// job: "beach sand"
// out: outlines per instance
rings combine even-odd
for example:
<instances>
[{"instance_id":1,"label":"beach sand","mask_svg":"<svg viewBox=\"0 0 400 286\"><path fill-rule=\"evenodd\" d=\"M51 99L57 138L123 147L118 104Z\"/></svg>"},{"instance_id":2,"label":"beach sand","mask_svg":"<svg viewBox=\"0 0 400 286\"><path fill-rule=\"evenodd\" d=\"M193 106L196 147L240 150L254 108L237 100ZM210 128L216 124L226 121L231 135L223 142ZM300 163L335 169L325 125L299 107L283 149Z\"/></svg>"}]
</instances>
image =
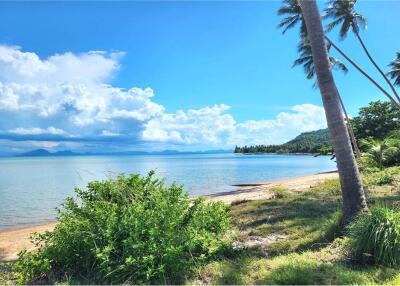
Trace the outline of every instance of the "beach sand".
<instances>
[{"instance_id":1,"label":"beach sand","mask_svg":"<svg viewBox=\"0 0 400 286\"><path fill-rule=\"evenodd\" d=\"M213 201L217 200L222 201L228 204L239 201L248 200L270 199L275 195L270 190L275 187L279 186L283 188L287 189L292 192L299 192L307 190L311 187L316 185L329 179L337 178L338 176L337 170L332 172L328 172L305 176L266 182L257 183L253 184L245 184L237 185L238 189L230 192L219 193L210 195L204 196L207 201Z\"/></svg>"},{"instance_id":2,"label":"beach sand","mask_svg":"<svg viewBox=\"0 0 400 286\"><path fill-rule=\"evenodd\" d=\"M227 192L204 196L207 201L223 201L229 204L237 201L250 200L267 199L272 198L274 194L269 189L280 186L294 192L299 192L304 191L317 184L329 179L336 178L338 177L337 172L329 172L312 175L275 181L238 185L236 191ZM46 224L9 230L0 231L0 262L11 262L16 260L19 252L24 249L30 251L34 249L34 245L30 241L30 235L34 232L39 232L39 233L54 229L56 222Z\"/></svg>"},{"instance_id":3,"label":"beach sand","mask_svg":"<svg viewBox=\"0 0 400 286\"><path fill-rule=\"evenodd\" d=\"M47 231L51 231L55 226L56 222L48 223L48 224L32 226L9 230L0 231L0 262L8 262L16 260L18 254L21 250L26 249L29 251L33 250L35 247L30 241L30 237L31 233L36 232L41 233Z\"/></svg>"}]
</instances>

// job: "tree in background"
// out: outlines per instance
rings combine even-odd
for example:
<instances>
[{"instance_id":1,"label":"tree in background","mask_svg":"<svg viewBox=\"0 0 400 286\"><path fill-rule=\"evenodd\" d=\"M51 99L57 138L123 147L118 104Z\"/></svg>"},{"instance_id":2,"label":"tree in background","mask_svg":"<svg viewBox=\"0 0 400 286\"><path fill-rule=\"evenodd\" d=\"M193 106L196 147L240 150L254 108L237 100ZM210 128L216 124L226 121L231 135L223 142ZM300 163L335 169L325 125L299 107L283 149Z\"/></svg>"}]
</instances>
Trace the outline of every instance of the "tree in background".
<instances>
[{"instance_id":1,"label":"tree in background","mask_svg":"<svg viewBox=\"0 0 400 286\"><path fill-rule=\"evenodd\" d=\"M349 223L353 218L361 212L367 210L367 204L359 172L350 142L349 133L348 135L346 124L343 117L343 112L340 101L338 90L334 81L329 60L329 56L325 42L321 18L315 0L300 0L299 2L307 31L307 35L310 41L314 65L319 87L321 94L331 138L332 143L334 147L341 185L343 201L343 215L342 222L345 224Z\"/></svg>"},{"instance_id":2,"label":"tree in background","mask_svg":"<svg viewBox=\"0 0 400 286\"><path fill-rule=\"evenodd\" d=\"M314 78L315 73L310 43L307 35L307 31L298 0L283 0L284 5L278 10L278 15L285 15L286 17L278 23L278 27L283 29L282 33L285 34L290 29L294 27L298 24L300 24L300 42L298 46L298 52L300 56L299 58L295 60L293 66L302 65L308 79ZM340 102L346 119L346 123L353 147L357 157L360 156L360 152L354 134L343 100L340 97ZM329 61L332 68L340 70L346 73L348 72L347 67L339 60L329 55ZM332 45L328 44L328 51ZM317 86L315 83L313 87Z\"/></svg>"},{"instance_id":3,"label":"tree in background","mask_svg":"<svg viewBox=\"0 0 400 286\"><path fill-rule=\"evenodd\" d=\"M376 101L372 102L366 107L361 108L357 117L355 117L351 120L354 128L355 134L358 140L371 138L379 140L383 140L393 132L396 130L400 129L400 111L392 106L390 102Z\"/></svg>"}]
</instances>

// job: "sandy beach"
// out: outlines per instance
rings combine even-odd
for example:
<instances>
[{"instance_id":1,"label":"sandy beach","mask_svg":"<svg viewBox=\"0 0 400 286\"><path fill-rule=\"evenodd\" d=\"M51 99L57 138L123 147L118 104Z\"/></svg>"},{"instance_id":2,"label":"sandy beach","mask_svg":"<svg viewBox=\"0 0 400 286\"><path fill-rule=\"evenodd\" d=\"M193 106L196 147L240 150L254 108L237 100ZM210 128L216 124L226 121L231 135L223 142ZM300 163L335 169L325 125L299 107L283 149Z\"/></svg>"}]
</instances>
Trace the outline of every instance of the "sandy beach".
<instances>
[{"instance_id":1,"label":"sandy beach","mask_svg":"<svg viewBox=\"0 0 400 286\"><path fill-rule=\"evenodd\" d=\"M236 191L227 192L204 196L207 201L214 201L219 200L229 204L236 201L249 200L268 199L273 197L273 194L270 190L275 187L280 186L289 190L292 192L299 192L304 191L317 184L329 179L337 178L337 172L328 172L307 176L259 183L238 185ZM30 241L30 235L34 232L39 232L39 233L51 230L55 227L56 222L46 224L9 230L0 231L0 262L11 262L16 260L19 252L24 249L33 250L34 246Z\"/></svg>"}]
</instances>

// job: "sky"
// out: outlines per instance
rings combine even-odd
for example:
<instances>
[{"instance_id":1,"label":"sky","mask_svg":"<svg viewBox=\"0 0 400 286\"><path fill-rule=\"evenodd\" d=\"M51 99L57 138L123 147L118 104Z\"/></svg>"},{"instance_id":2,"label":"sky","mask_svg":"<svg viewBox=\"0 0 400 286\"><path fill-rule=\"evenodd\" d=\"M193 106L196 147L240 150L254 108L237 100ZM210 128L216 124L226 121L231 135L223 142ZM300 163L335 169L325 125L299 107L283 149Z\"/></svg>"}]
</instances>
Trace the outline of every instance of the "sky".
<instances>
[{"instance_id":1,"label":"sky","mask_svg":"<svg viewBox=\"0 0 400 286\"><path fill-rule=\"evenodd\" d=\"M0 155L14 154L38 148L54 151L66 149L89 152L109 152L133 150L183 150L232 149L235 145L276 144L288 141L300 133L327 127L320 94L305 77L303 70L292 65L297 56L298 28L291 30L284 35L276 26L280 19L276 12L280 5L280 1L231 2L225 1L179 2L32 2L0 2ZM373 56L384 69L400 48L400 40L398 36L400 1L359 1L357 8L368 20L368 28L361 34ZM356 117L359 108L374 100L384 99L380 92L348 64L349 71L347 75L335 72L335 79L349 113ZM372 75L384 84L363 53L353 34L343 41L338 40L337 31L332 31L330 37ZM317 3L322 8L326 5L321 1Z\"/></svg>"}]
</instances>

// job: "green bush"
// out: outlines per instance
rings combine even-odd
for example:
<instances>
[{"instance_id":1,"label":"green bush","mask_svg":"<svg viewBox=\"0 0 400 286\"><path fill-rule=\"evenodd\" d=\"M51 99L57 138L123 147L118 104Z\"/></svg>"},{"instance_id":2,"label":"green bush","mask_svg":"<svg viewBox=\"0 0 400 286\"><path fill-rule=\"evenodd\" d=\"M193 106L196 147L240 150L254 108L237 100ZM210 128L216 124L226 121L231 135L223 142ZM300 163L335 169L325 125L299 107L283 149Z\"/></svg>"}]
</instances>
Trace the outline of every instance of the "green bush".
<instances>
[{"instance_id":1,"label":"green bush","mask_svg":"<svg viewBox=\"0 0 400 286\"><path fill-rule=\"evenodd\" d=\"M400 266L400 212L397 210L392 210L386 207L373 207L370 212L359 216L353 223L349 225L349 235L351 239L350 247L353 254L356 259L362 262L365 262L385 265L390 266Z\"/></svg>"},{"instance_id":2,"label":"green bush","mask_svg":"<svg viewBox=\"0 0 400 286\"><path fill-rule=\"evenodd\" d=\"M376 172L380 171L379 170L377 163L369 156L364 155L358 158L357 159L357 163L360 171L367 173Z\"/></svg>"},{"instance_id":3,"label":"green bush","mask_svg":"<svg viewBox=\"0 0 400 286\"><path fill-rule=\"evenodd\" d=\"M40 279L49 282L49 277L59 281L67 277L73 281L81 281L85 283L117 284L124 283L140 284L147 283L179 283L187 271L197 263L214 255L225 245L224 234L231 224L226 205L220 202L206 203L201 198L191 201L180 185L174 184L165 188L163 180L155 179L152 171L146 178L136 174L127 176L121 175L114 180L90 182L86 190L76 189L78 199L68 198L59 211L59 223L52 232L48 232L35 238L35 243L43 245L34 253L22 252L15 266L18 282L25 283Z\"/></svg>"}]
</instances>

